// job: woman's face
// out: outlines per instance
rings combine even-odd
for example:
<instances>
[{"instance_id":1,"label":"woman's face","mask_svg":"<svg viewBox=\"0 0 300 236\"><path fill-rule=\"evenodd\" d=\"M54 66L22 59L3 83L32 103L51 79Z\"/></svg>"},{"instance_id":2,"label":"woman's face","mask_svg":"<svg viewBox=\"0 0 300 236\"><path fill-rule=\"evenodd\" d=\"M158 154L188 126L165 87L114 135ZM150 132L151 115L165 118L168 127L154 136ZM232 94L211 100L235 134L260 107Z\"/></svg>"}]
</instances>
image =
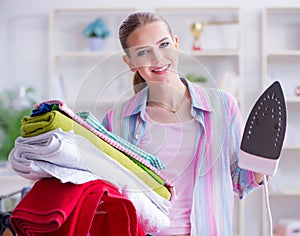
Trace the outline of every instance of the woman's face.
<instances>
[{"instance_id":1,"label":"woman's face","mask_svg":"<svg viewBox=\"0 0 300 236\"><path fill-rule=\"evenodd\" d=\"M175 77L178 78L177 70L178 66L178 40L176 36L174 37L170 34L167 27L164 22L154 22L137 29L131 33L127 40L128 50L129 56L124 56L124 60L133 72L138 71L145 80L147 82L157 82L170 83Z\"/></svg>"}]
</instances>

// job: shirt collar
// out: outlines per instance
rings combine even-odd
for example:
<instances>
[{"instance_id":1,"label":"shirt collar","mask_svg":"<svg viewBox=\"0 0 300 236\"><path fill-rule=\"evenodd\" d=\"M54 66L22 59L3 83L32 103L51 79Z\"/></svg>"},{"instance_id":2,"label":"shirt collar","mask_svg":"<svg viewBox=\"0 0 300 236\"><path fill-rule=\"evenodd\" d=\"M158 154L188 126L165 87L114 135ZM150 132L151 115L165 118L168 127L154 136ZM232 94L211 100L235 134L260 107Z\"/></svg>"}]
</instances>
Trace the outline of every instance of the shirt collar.
<instances>
[{"instance_id":1,"label":"shirt collar","mask_svg":"<svg viewBox=\"0 0 300 236\"><path fill-rule=\"evenodd\" d=\"M134 115L140 114L143 119L146 111L146 107L148 94L148 87L145 87L144 89L139 92L134 96L127 101L125 112L123 114L123 118L126 117ZM185 78L181 78L182 82L187 85L188 88L191 96L192 106L194 108L205 111L210 112L212 112L213 109L209 104L206 99L204 95L204 89L192 83L186 79Z\"/></svg>"},{"instance_id":2,"label":"shirt collar","mask_svg":"<svg viewBox=\"0 0 300 236\"><path fill-rule=\"evenodd\" d=\"M141 113L141 117L143 118L146 110L147 99L148 95L148 87L146 87L140 91L134 96L127 101L125 112L123 114L123 118L134 115L136 115L139 113Z\"/></svg>"},{"instance_id":3,"label":"shirt collar","mask_svg":"<svg viewBox=\"0 0 300 236\"><path fill-rule=\"evenodd\" d=\"M184 78L181 78L181 79L187 86L189 90L191 96L192 106L193 107L200 110L211 112L213 111L213 107L211 107L207 101L207 100L204 95L205 93L204 89L197 85Z\"/></svg>"}]
</instances>

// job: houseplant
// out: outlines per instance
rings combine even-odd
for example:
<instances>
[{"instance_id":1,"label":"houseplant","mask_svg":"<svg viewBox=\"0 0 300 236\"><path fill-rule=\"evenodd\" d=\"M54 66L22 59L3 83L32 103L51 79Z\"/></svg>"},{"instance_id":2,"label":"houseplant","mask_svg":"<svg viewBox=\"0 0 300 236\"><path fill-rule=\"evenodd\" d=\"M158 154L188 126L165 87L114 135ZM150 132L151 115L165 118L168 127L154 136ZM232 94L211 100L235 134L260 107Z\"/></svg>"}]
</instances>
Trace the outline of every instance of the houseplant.
<instances>
[{"instance_id":1,"label":"houseplant","mask_svg":"<svg viewBox=\"0 0 300 236\"><path fill-rule=\"evenodd\" d=\"M85 37L89 39L89 43L91 51L92 50L101 50L103 47L104 39L108 37L110 34L110 32L106 26L104 21L100 18L98 18L88 24L83 30L82 33Z\"/></svg>"},{"instance_id":2,"label":"houseplant","mask_svg":"<svg viewBox=\"0 0 300 236\"><path fill-rule=\"evenodd\" d=\"M197 83L205 83L209 80L204 76L198 75L192 72L191 73L187 73L186 76L187 79L192 82Z\"/></svg>"},{"instance_id":3,"label":"houseplant","mask_svg":"<svg viewBox=\"0 0 300 236\"><path fill-rule=\"evenodd\" d=\"M30 115L32 107L35 101L27 96L29 94L33 92L33 88L23 88L18 89L8 90L3 91L0 95L0 162L7 160L9 154L11 150L14 146L15 139L21 135L21 119L26 115Z\"/></svg>"}]
</instances>

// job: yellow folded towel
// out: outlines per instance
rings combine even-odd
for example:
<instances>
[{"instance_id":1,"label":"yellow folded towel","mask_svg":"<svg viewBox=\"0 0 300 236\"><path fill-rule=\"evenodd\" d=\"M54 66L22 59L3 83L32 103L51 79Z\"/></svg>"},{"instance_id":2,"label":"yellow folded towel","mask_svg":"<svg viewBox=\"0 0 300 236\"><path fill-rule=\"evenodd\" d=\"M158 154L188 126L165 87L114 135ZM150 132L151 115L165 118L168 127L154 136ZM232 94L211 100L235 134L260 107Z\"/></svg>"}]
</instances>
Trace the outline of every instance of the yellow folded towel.
<instances>
[{"instance_id":1,"label":"yellow folded towel","mask_svg":"<svg viewBox=\"0 0 300 236\"><path fill-rule=\"evenodd\" d=\"M154 172L149 169L146 171L144 170L138 165L131 160L123 153L117 149L107 143L89 130L70 118L58 111L54 110L34 117L26 116L21 120L21 131L22 137L30 137L38 135L55 129L60 128L64 131L68 131L73 130L75 134L80 135L84 137L105 153L117 161L140 178L147 185L161 196L166 199L170 200L171 194L167 187L157 181L150 175L156 176ZM147 172L152 172L151 175Z\"/></svg>"}]
</instances>

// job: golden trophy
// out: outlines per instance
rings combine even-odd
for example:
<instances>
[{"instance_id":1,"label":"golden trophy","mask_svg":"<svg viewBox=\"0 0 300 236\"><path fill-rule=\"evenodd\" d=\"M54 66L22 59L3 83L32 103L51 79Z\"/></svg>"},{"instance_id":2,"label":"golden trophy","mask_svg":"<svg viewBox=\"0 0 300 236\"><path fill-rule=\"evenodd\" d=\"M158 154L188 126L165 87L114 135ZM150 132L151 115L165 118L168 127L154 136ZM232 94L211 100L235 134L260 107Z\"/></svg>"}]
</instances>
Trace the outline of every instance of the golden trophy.
<instances>
[{"instance_id":1,"label":"golden trophy","mask_svg":"<svg viewBox=\"0 0 300 236\"><path fill-rule=\"evenodd\" d=\"M191 24L191 30L194 37L193 48L193 50L201 50L201 43L200 41L201 37L205 24L205 22L195 22Z\"/></svg>"}]
</instances>

